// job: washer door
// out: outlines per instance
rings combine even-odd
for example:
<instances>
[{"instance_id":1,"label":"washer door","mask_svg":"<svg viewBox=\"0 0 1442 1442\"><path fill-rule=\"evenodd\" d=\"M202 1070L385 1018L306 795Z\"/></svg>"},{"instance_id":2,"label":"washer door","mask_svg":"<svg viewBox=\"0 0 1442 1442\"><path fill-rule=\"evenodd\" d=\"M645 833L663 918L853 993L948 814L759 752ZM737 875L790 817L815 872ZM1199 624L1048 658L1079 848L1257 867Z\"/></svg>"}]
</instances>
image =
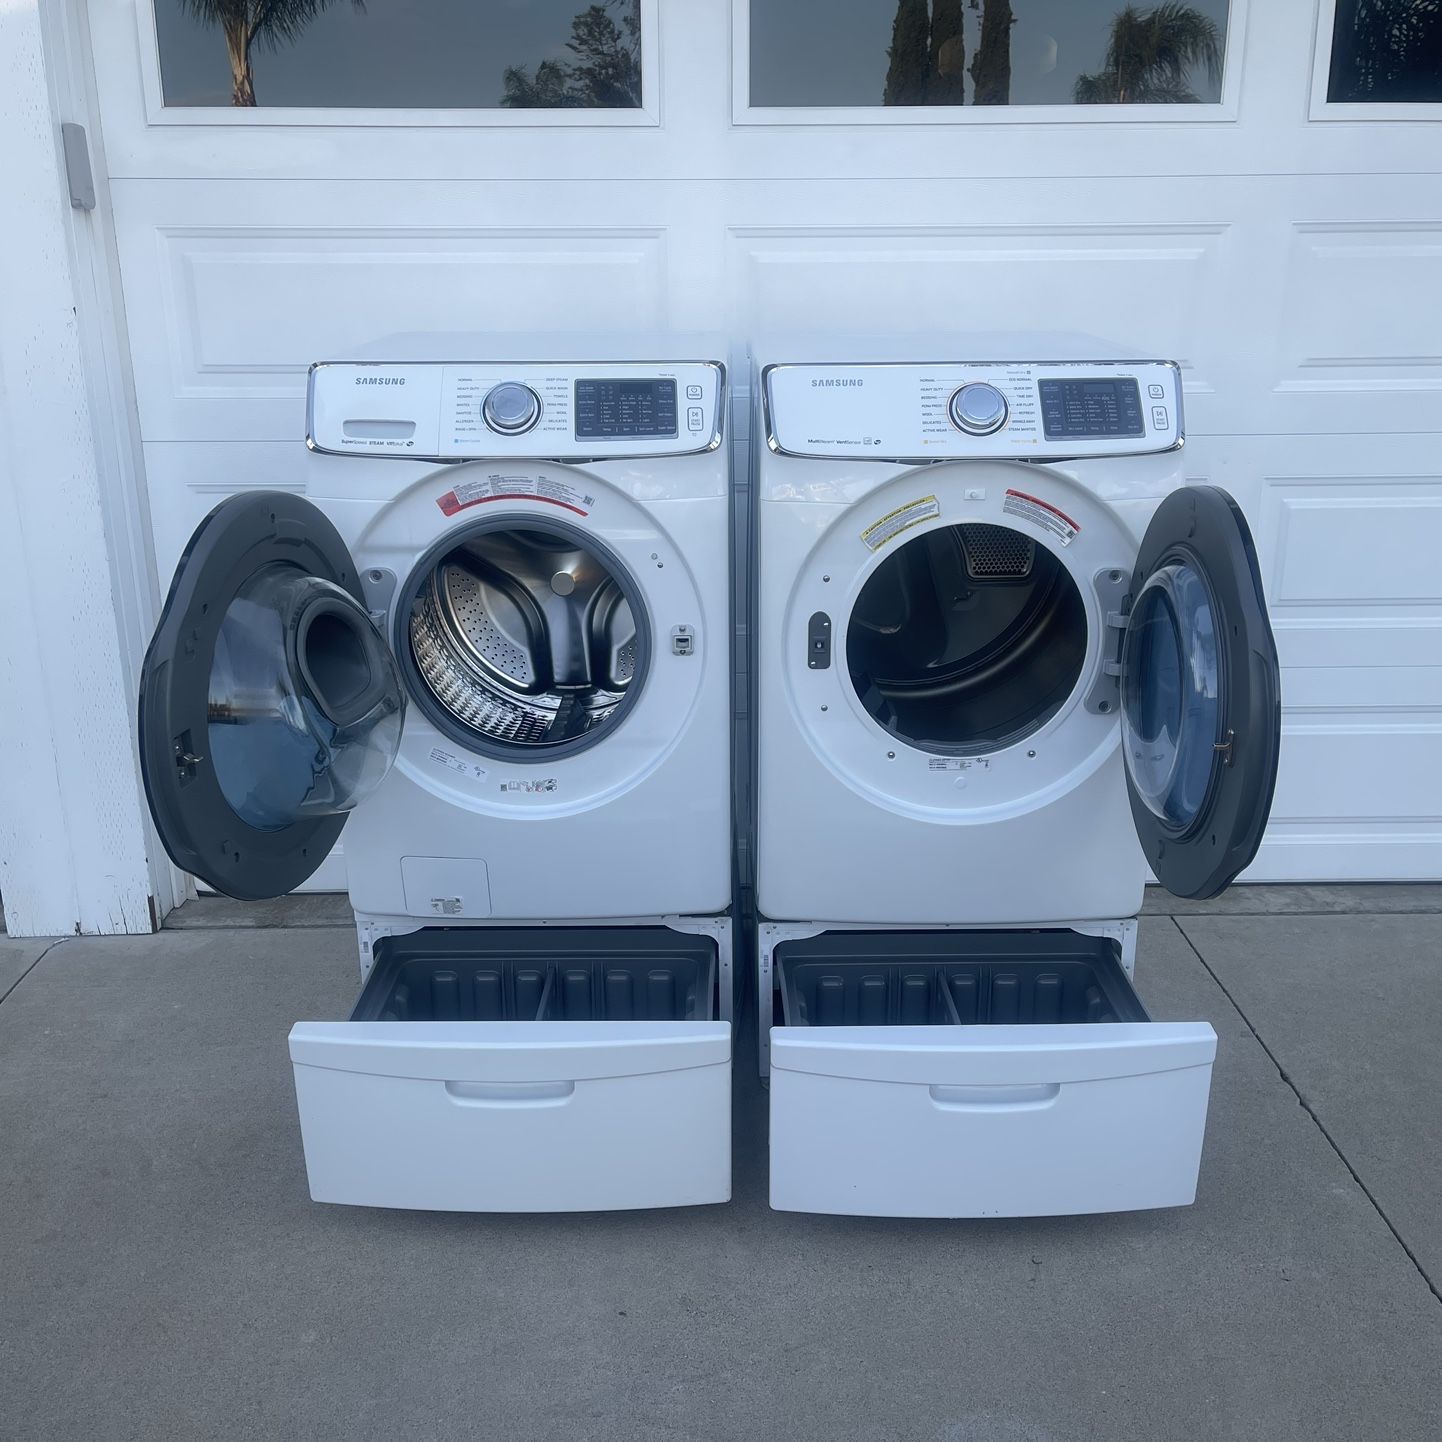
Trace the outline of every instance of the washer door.
<instances>
[{"instance_id":1,"label":"washer door","mask_svg":"<svg viewBox=\"0 0 1442 1442\"><path fill-rule=\"evenodd\" d=\"M404 695L397 664L362 603L355 563L332 523L312 504L287 493L254 492L225 499L198 527L182 557L143 666L139 707L140 756L147 798L162 841L174 863L224 894L247 900L280 896L312 875L341 834L347 813L378 786L396 758L404 716Z\"/></svg>"},{"instance_id":2,"label":"washer door","mask_svg":"<svg viewBox=\"0 0 1442 1442\"><path fill-rule=\"evenodd\" d=\"M1251 862L1260 844L1274 792L1280 741L1279 668L1252 537L1240 508L1227 492L1209 485L1175 491L1161 503L1144 537L1133 579L1121 664L1121 720L1128 789L1138 836L1155 875L1175 895L1199 900L1217 895Z\"/></svg>"}]
</instances>

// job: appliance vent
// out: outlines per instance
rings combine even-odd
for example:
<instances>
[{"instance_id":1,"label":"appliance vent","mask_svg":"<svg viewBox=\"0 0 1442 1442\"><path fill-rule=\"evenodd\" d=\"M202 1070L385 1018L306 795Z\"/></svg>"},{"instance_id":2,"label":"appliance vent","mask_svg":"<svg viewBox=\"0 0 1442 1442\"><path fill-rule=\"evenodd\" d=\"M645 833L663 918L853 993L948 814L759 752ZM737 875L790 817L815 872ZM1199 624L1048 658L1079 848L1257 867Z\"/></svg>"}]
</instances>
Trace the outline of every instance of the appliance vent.
<instances>
[{"instance_id":1,"label":"appliance vent","mask_svg":"<svg viewBox=\"0 0 1442 1442\"><path fill-rule=\"evenodd\" d=\"M1031 574L1036 542L1007 527L986 524L969 524L961 527L969 578L979 580L1026 579Z\"/></svg>"}]
</instances>

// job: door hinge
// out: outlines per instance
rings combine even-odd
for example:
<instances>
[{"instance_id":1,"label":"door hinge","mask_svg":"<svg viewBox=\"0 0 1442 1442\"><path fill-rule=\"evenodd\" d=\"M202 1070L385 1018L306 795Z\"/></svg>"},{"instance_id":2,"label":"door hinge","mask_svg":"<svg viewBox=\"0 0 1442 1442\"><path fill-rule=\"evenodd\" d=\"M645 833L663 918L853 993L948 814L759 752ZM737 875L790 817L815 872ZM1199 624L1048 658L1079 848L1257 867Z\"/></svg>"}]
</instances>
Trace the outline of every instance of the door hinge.
<instances>
[{"instance_id":1,"label":"door hinge","mask_svg":"<svg viewBox=\"0 0 1442 1442\"><path fill-rule=\"evenodd\" d=\"M1094 585L1104 622L1101 649L1102 665L1084 702L1087 711L1104 715L1117 713L1120 709L1121 660L1127 624L1130 599L1128 592L1130 576L1118 568L1110 568L1095 574Z\"/></svg>"},{"instance_id":2,"label":"door hinge","mask_svg":"<svg viewBox=\"0 0 1442 1442\"><path fill-rule=\"evenodd\" d=\"M72 122L63 122L61 126L62 146L71 208L89 211L96 207L96 195L86 132L82 125Z\"/></svg>"}]
</instances>

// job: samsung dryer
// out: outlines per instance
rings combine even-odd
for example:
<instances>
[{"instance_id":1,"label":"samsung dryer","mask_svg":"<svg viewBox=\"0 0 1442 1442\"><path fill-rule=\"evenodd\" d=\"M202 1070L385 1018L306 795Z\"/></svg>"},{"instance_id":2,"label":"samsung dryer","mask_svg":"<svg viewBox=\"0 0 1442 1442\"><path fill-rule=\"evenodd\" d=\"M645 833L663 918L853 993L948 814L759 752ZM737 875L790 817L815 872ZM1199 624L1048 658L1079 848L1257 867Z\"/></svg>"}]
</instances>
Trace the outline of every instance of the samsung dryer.
<instances>
[{"instance_id":1,"label":"samsung dryer","mask_svg":"<svg viewBox=\"0 0 1442 1442\"><path fill-rule=\"evenodd\" d=\"M1130 986L1136 916L1148 870L1179 896L1213 896L1253 859L1269 812L1279 745L1279 673L1252 539L1238 506L1220 489L1183 483L1183 398L1178 366L1086 340L1021 336L873 346L820 341L758 345L754 518L755 840L762 1062L771 1072L772 1204L809 1210L952 1215L1109 1210L1192 1200L1215 1040L1206 1024L1152 1024Z\"/></svg>"},{"instance_id":2,"label":"samsung dryer","mask_svg":"<svg viewBox=\"0 0 1442 1442\"><path fill-rule=\"evenodd\" d=\"M319 1200L463 1210L583 1210L724 1201L730 1185L731 858L729 484L723 437L726 379L715 343L420 338L393 340L360 358L318 362L309 373L304 494L260 488L227 498L200 524L177 568L144 668L140 731L144 779L159 833L175 864L235 898L275 897L308 878L343 833L366 987L350 1021L298 1023L290 1039L312 1194Z\"/></svg>"}]
</instances>

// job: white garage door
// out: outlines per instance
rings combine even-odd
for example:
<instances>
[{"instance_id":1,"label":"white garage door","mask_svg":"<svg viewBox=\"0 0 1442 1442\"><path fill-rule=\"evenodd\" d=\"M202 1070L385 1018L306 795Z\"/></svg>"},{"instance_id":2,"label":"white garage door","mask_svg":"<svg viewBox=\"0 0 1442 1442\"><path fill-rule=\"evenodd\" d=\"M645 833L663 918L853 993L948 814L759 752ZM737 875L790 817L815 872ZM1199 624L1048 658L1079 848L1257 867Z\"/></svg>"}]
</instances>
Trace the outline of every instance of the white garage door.
<instances>
[{"instance_id":1,"label":"white garage door","mask_svg":"<svg viewBox=\"0 0 1442 1442\"><path fill-rule=\"evenodd\" d=\"M364 7L271 0L91 0L91 27L158 564L166 576L193 524L223 494L252 485L304 488L303 402L306 366L398 330L717 328L733 337L736 377L752 330L1084 330L1184 363L1191 475L1232 489L1257 530L1285 673L1286 739L1273 819L1254 878L1400 878L1442 876L1442 462L1442 9L1428 0L745 0L504 0L368 0Z\"/></svg>"}]
</instances>

